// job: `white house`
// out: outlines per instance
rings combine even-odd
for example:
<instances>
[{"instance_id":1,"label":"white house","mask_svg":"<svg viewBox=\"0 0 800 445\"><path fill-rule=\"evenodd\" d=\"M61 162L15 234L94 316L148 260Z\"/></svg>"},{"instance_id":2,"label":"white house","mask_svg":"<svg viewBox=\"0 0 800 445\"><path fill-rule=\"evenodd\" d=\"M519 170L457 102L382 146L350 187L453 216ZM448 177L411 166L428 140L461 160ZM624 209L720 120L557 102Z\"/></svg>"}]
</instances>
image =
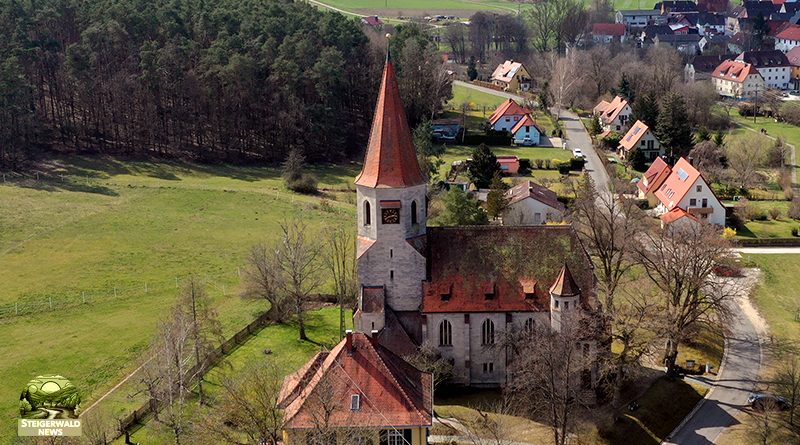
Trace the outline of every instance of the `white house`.
<instances>
[{"instance_id":1,"label":"white house","mask_svg":"<svg viewBox=\"0 0 800 445\"><path fill-rule=\"evenodd\" d=\"M650 9L644 9L642 10L623 10L617 11L615 18L615 22L624 24L628 29L635 28L641 28L651 23L658 24L666 24L667 20L667 15L662 15L660 10Z\"/></svg>"},{"instance_id":2,"label":"white house","mask_svg":"<svg viewBox=\"0 0 800 445\"><path fill-rule=\"evenodd\" d=\"M621 132L626 126L632 111L628 101L617 95L611 102L602 100L593 110L594 114L598 115L600 119L601 125L605 131L614 131Z\"/></svg>"},{"instance_id":3,"label":"white house","mask_svg":"<svg viewBox=\"0 0 800 445\"><path fill-rule=\"evenodd\" d=\"M700 221L704 221L721 226L725 226L725 209L699 171L692 166L686 159L680 158L664 181L654 194L660 203L656 209L663 222L667 224L688 215Z\"/></svg>"},{"instance_id":4,"label":"white house","mask_svg":"<svg viewBox=\"0 0 800 445\"><path fill-rule=\"evenodd\" d=\"M796 46L800 46L800 25L789 25L775 36L775 49L786 53Z\"/></svg>"},{"instance_id":5,"label":"white house","mask_svg":"<svg viewBox=\"0 0 800 445\"><path fill-rule=\"evenodd\" d=\"M507 195L509 202L502 219L504 225L536 225L554 222L562 221L565 209L564 204L558 201L556 193L540 185L530 181L525 181L507 190Z\"/></svg>"},{"instance_id":6,"label":"white house","mask_svg":"<svg viewBox=\"0 0 800 445\"><path fill-rule=\"evenodd\" d=\"M525 116L530 114L531 110L521 106L512 99L510 98L498 106L498 107L489 118L489 122L492 129L496 131L506 131L511 132L518 122L522 120Z\"/></svg>"},{"instance_id":7,"label":"white house","mask_svg":"<svg viewBox=\"0 0 800 445\"><path fill-rule=\"evenodd\" d=\"M539 145L542 131L530 114L526 114L522 119L518 121L511 131L513 138L514 145L530 146Z\"/></svg>"},{"instance_id":8,"label":"white house","mask_svg":"<svg viewBox=\"0 0 800 445\"><path fill-rule=\"evenodd\" d=\"M757 91L765 91L765 83L763 77L751 64L738 60L726 60L719 64L712 74L712 82L717 92L720 96L735 98L737 99L753 97Z\"/></svg>"},{"instance_id":9,"label":"white house","mask_svg":"<svg viewBox=\"0 0 800 445\"><path fill-rule=\"evenodd\" d=\"M637 120L619 142L618 153L625 159L629 159L633 151L637 150L641 152L647 161L652 161L664 154L664 150L661 144L650 129L644 122Z\"/></svg>"},{"instance_id":10,"label":"white house","mask_svg":"<svg viewBox=\"0 0 800 445\"><path fill-rule=\"evenodd\" d=\"M791 78L791 65L785 54L778 50L766 50L764 51L746 51L740 54L736 59L750 64L757 69L764 81L766 88L778 89L783 90L789 89Z\"/></svg>"}]
</instances>

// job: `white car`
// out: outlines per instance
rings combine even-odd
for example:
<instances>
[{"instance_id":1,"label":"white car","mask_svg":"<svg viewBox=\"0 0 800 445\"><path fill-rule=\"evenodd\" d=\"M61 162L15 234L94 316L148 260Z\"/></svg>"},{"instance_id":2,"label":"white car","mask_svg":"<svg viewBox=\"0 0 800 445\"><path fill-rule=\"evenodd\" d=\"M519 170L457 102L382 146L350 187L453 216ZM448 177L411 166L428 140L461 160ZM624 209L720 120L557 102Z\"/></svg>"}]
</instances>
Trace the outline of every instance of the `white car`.
<instances>
[{"instance_id":1,"label":"white car","mask_svg":"<svg viewBox=\"0 0 800 445\"><path fill-rule=\"evenodd\" d=\"M572 152L574 157L579 158L583 158L585 157L581 150L579 149L573 149Z\"/></svg>"}]
</instances>

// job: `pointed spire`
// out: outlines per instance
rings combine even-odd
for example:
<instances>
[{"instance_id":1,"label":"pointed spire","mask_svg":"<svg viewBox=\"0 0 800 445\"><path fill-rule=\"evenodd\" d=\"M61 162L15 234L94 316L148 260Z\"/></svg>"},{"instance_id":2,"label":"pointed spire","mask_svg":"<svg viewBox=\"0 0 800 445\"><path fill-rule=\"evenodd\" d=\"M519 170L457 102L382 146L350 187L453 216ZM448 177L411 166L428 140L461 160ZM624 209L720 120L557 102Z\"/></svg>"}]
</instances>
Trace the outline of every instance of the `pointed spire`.
<instances>
[{"instance_id":1,"label":"pointed spire","mask_svg":"<svg viewBox=\"0 0 800 445\"><path fill-rule=\"evenodd\" d=\"M562 268L555 282L550 289L550 293L556 296L564 297L580 295L581 291L574 279L566 264Z\"/></svg>"},{"instance_id":2,"label":"pointed spire","mask_svg":"<svg viewBox=\"0 0 800 445\"><path fill-rule=\"evenodd\" d=\"M377 188L392 187L406 187L424 184L426 181L420 169L413 144L411 133L401 99L393 65L388 51L385 65L363 168L355 182L358 185Z\"/></svg>"}]
</instances>

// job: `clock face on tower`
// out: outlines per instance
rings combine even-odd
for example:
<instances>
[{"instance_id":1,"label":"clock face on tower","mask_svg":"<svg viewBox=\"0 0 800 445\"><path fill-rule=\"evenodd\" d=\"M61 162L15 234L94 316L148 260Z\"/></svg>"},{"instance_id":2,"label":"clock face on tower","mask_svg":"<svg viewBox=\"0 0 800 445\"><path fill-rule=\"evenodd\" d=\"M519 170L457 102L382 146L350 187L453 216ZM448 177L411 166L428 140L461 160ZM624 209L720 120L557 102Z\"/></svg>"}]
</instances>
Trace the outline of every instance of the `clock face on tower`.
<instances>
[{"instance_id":1,"label":"clock face on tower","mask_svg":"<svg viewBox=\"0 0 800 445\"><path fill-rule=\"evenodd\" d=\"M383 208L382 211L382 224L398 224L400 217L399 213L399 209L395 208Z\"/></svg>"}]
</instances>

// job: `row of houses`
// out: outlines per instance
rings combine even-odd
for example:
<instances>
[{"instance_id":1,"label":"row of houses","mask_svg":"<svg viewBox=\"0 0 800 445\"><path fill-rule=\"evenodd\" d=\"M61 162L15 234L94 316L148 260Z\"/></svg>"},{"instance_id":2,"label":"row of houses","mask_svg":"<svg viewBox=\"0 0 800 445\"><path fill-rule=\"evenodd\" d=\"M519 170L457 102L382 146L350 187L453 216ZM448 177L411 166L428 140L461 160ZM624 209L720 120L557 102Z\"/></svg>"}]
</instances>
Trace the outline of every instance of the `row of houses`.
<instances>
[{"instance_id":1,"label":"row of houses","mask_svg":"<svg viewBox=\"0 0 800 445\"><path fill-rule=\"evenodd\" d=\"M711 80L717 92L720 96L739 99L753 97L758 93L770 89L779 90L796 89L800 79L800 47L795 47L787 55L778 50L756 51L747 51L736 56L728 55L716 65L710 75ZM690 71L690 80L699 80L697 73L699 64L693 62L685 68Z\"/></svg>"}]
</instances>

